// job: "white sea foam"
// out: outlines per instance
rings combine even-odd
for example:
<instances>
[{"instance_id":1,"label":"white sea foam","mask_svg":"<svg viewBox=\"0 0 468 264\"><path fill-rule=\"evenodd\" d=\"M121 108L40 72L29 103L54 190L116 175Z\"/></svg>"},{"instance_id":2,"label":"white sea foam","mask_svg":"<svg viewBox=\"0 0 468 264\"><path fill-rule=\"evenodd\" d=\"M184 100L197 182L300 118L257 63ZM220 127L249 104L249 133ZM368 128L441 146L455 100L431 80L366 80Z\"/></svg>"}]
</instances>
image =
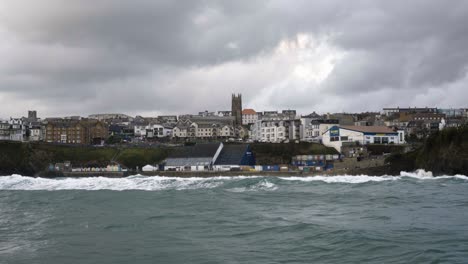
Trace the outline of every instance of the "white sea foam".
<instances>
[{"instance_id":1,"label":"white sea foam","mask_svg":"<svg viewBox=\"0 0 468 264\"><path fill-rule=\"evenodd\" d=\"M147 177L138 175L122 178L91 177L87 178L63 178L51 179L26 177L17 175L0 177L0 190L115 190L119 191L126 190L159 190L170 189L181 190L185 189L214 188L223 184L224 180L218 177L212 178L194 178L163 177L157 176Z\"/></svg>"},{"instance_id":2,"label":"white sea foam","mask_svg":"<svg viewBox=\"0 0 468 264\"><path fill-rule=\"evenodd\" d=\"M424 170L420 169L413 172L406 172L404 171L400 172L400 175L403 177L408 177L420 179L435 179L431 171L427 172Z\"/></svg>"},{"instance_id":3,"label":"white sea foam","mask_svg":"<svg viewBox=\"0 0 468 264\"><path fill-rule=\"evenodd\" d=\"M401 178L398 176L376 176L358 175L354 176L350 175L341 175L339 176L319 176L297 177L280 177L280 179L290 181L299 181L306 182L319 181L329 183L355 183L376 182L386 181L393 180L397 180Z\"/></svg>"},{"instance_id":4,"label":"white sea foam","mask_svg":"<svg viewBox=\"0 0 468 264\"><path fill-rule=\"evenodd\" d=\"M273 191L278 189L278 186L275 184L265 179L253 185L245 187L237 187L229 189L227 189L227 191L234 192L242 192L261 191Z\"/></svg>"},{"instance_id":5,"label":"white sea foam","mask_svg":"<svg viewBox=\"0 0 468 264\"><path fill-rule=\"evenodd\" d=\"M358 183L373 182L392 181L399 180L406 177L411 178L422 180L456 179L468 180L468 177L464 175L446 176L448 175L434 177L432 172L427 172L423 170L418 170L414 172L401 172L399 176L379 176L357 175L350 175L328 176L319 176L297 177L280 177L280 179L290 181L299 181L306 182L319 181L329 183Z\"/></svg>"},{"instance_id":6,"label":"white sea foam","mask_svg":"<svg viewBox=\"0 0 468 264\"><path fill-rule=\"evenodd\" d=\"M278 189L278 184L271 181L268 177L256 176L228 176L210 177L206 178L202 177L171 177L151 176L151 177L136 175L125 178L112 178L100 177L78 178L58 178L54 179L26 177L20 175L0 176L0 190L114 190L118 191L129 190L145 190L150 191L171 189L176 190L199 189L206 189L219 187L230 182L241 181L247 179L260 178L256 182L244 184L240 187L234 187L226 190L235 192L256 191L272 191ZM291 181L308 182L319 181L327 183L348 183L352 184L370 182L396 181L405 178L410 178L422 180L458 179L468 181L468 177L464 175L446 176L433 177L431 172L426 172L421 170L412 173L408 172L401 172L400 176L373 176L361 175L353 176L349 175L329 176L287 177L277 177L285 181Z\"/></svg>"}]
</instances>

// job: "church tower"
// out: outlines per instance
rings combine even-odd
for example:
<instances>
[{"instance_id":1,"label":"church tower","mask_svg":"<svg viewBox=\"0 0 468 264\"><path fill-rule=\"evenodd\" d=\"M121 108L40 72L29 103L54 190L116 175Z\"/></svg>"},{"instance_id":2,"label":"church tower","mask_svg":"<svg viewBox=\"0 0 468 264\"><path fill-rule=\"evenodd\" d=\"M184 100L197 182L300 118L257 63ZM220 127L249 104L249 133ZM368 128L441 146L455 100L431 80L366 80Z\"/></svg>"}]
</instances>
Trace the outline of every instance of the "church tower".
<instances>
[{"instance_id":1,"label":"church tower","mask_svg":"<svg viewBox=\"0 0 468 264\"><path fill-rule=\"evenodd\" d=\"M238 95L232 94L232 115L234 118L234 124L235 126L239 126L242 125L242 96L243 95L239 94Z\"/></svg>"}]
</instances>

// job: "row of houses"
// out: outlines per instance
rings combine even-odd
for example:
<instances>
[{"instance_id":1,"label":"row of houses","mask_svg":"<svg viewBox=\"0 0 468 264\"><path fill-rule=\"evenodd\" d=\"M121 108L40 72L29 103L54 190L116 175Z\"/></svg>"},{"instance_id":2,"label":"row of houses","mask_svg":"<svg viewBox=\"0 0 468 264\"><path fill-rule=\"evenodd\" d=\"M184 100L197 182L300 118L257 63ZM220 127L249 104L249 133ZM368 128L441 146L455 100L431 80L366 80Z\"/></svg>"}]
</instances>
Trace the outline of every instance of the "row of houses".
<instances>
[{"instance_id":1,"label":"row of houses","mask_svg":"<svg viewBox=\"0 0 468 264\"><path fill-rule=\"evenodd\" d=\"M37 111L29 111L28 117L16 118L11 118L8 120L0 120L0 140L4 140L17 141L21 142L26 141L36 142L41 141L51 143L82 144L101 144L108 138L109 134L108 126L105 122L94 119L76 117L54 118L47 118L43 120L37 117Z\"/></svg>"},{"instance_id":2,"label":"row of houses","mask_svg":"<svg viewBox=\"0 0 468 264\"><path fill-rule=\"evenodd\" d=\"M51 118L44 121L45 132L44 137L44 141L50 143L82 144L87 144L102 145L109 135L108 125L104 122L95 119L79 118L68 119L58 118Z\"/></svg>"},{"instance_id":3,"label":"row of houses","mask_svg":"<svg viewBox=\"0 0 468 264\"><path fill-rule=\"evenodd\" d=\"M27 128L23 123L21 119L10 118L9 120L0 120L0 140L22 141L26 138L27 138Z\"/></svg>"},{"instance_id":4,"label":"row of houses","mask_svg":"<svg viewBox=\"0 0 468 264\"><path fill-rule=\"evenodd\" d=\"M395 130L403 130L405 136L424 137L431 133L447 127L456 127L466 123L468 118L468 111L464 109L409 108L384 108L382 112L371 112L355 114L341 113L320 115L314 112L308 115L298 115L295 110L270 111L257 112L253 109L245 109L241 111L242 125L236 123L236 117L232 115L232 111L224 111L212 112L206 111L193 115L169 115L153 117L131 116L117 113L111 114L99 114L91 115L86 118L77 116L57 118L38 119L36 111L29 111L28 117L0 120L0 140L29 141L41 141L57 143L80 144L98 144L112 136L116 142L126 142L156 140L192 141L203 140L213 141L220 140L240 140L256 142L268 142L275 143L305 141L322 142L325 133L333 127L355 126L360 127L386 127ZM397 141L389 141L388 143L397 143Z\"/></svg>"}]
</instances>

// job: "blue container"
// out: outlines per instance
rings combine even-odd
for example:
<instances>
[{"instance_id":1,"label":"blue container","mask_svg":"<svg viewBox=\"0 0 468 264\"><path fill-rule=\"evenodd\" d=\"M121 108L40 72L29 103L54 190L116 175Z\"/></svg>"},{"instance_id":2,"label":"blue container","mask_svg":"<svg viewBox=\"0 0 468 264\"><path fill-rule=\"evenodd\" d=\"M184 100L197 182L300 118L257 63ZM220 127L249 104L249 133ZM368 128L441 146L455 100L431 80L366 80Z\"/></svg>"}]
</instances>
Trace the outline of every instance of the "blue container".
<instances>
[{"instance_id":1,"label":"blue container","mask_svg":"<svg viewBox=\"0 0 468 264\"><path fill-rule=\"evenodd\" d=\"M264 165L263 168L264 171L279 171L280 169L279 165Z\"/></svg>"}]
</instances>

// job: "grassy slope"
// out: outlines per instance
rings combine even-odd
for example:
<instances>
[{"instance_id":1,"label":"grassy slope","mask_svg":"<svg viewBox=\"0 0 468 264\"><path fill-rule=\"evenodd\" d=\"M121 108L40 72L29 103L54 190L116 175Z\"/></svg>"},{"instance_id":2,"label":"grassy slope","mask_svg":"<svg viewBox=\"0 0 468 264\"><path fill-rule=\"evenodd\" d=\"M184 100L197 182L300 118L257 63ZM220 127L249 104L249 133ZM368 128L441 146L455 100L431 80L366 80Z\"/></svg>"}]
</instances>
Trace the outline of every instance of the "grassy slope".
<instances>
[{"instance_id":1,"label":"grassy slope","mask_svg":"<svg viewBox=\"0 0 468 264\"><path fill-rule=\"evenodd\" d=\"M33 175L47 168L50 163L67 161L71 161L74 166L105 166L114 158L118 162L125 166L130 168L141 167L147 164L154 164L159 162L165 158L168 150L159 148L127 148L120 150L116 148L104 147L76 146L65 146L42 144L35 144L11 142L0 142L0 170L1 174L6 174L17 173L25 175Z\"/></svg>"},{"instance_id":2,"label":"grassy slope","mask_svg":"<svg viewBox=\"0 0 468 264\"><path fill-rule=\"evenodd\" d=\"M141 167L147 164L156 164L166 158L170 149L162 148L124 148L120 149L109 147L71 146L9 142L0 142L0 173L4 175L15 173L26 175L35 175L39 172L46 169L50 163L67 161L71 161L74 166L105 166L113 159L126 167L134 169L136 166ZM256 156L257 164L290 164L292 156L297 155L332 154L337 154L335 150L316 143L282 144L254 143L252 149Z\"/></svg>"},{"instance_id":3,"label":"grassy slope","mask_svg":"<svg viewBox=\"0 0 468 264\"><path fill-rule=\"evenodd\" d=\"M424 169L428 171L431 171L437 175L446 174L450 175L459 174L468 175L468 126L457 128L450 128L433 134L426 139L422 147L415 151L405 154L396 154L389 157L387 161L391 164L392 173L397 173L402 170L409 171L417 169Z\"/></svg>"},{"instance_id":4,"label":"grassy slope","mask_svg":"<svg viewBox=\"0 0 468 264\"><path fill-rule=\"evenodd\" d=\"M452 175L457 174L468 174L468 126L460 128L453 128L447 129L432 135L428 138L419 152L415 162L417 167L419 167L438 173L444 173Z\"/></svg>"}]
</instances>

